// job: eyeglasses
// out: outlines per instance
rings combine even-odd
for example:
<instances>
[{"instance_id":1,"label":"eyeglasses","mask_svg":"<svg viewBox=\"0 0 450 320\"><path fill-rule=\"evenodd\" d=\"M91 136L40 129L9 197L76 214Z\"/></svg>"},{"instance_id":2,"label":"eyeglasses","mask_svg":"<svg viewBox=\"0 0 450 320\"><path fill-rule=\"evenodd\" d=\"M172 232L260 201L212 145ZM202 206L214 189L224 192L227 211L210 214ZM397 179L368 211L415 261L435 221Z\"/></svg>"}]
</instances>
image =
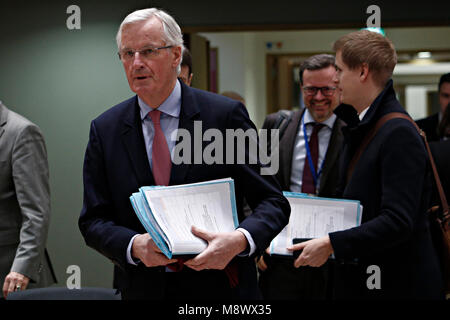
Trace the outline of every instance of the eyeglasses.
<instances>
[{"instance_id":1,"label":"eyeglasses","mask_svg":"<svg viewBox=\"0 0 450 320\"><path fill-rule=\"evenodd\" d=\"M303 92L304 90L305 95L311 96L315 96L319 89L321 91L324 96L329 96L333 95L333 94L336 89L336 87L303 87Z\"/></svg>"},{"instance_id":2,"label":"eyeglasses","mask_svg":"<svg viewBox=\"0 0 450 320\"><path fill-rule=\"evenodd\" d=\"M135 53L138 52L140 56L144 59L148 60L158 55L158 51L162 49L166 49L174 47L171 45L162 47L155 48L151 47L147 47L140 50L135 50L129 49L123 50L119 52L118 53L119 58L124 61L128 61L132 60L135 56Z\"/></svg>"}]
</instances>

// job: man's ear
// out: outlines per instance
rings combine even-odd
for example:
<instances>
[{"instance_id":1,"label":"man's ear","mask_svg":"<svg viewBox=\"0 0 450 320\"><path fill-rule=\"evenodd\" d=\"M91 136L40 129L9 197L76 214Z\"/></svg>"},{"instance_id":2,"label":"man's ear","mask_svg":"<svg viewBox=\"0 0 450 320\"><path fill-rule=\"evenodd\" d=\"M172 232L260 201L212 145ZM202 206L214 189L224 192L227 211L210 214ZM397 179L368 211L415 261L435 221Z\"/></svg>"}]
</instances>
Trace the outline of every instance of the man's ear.
<instances>
[{"instance_id":1,"label":"man's ear","mask_svg":"<svg viewBox=\"0 0 450 320\"><path fill-rule=\"evenodd\" d=\"M172 48L172 52L174 53L174 59L173 66L175 67L179 65L181 61L182 57L182 51L180 46L177 46Z\"/></svg>"},{"instance_id":2,"label":"man's ear","mask_svg":"<svg viewBox=\"0 0 450 320\"><path fill-rule=\"evenodd\" d=\"M369 73L369 67L367 63L363 63L360 67L360 78L362 82L366 81L368 77Z\"/></svg>"}]
</instances>

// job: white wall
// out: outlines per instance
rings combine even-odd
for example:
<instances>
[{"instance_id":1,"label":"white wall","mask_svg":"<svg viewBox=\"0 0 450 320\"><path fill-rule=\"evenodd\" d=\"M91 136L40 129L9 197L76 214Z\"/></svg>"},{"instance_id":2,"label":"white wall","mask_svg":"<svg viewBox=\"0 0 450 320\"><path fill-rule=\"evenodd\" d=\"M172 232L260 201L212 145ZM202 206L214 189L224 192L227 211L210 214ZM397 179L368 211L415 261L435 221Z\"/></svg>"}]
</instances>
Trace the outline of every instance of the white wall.
<instances>
[{"instance_id":1,"label":"white wall","mask_svg":"<svg viewBox=\"0 0 450 320\"><path fill-rule=\"evenodd\" d=\"M332 43L344 34L354 31L356 29L340 29L336 30L275 31L271 32L237 32L215 33L202 33L201 35L209 39L212 47L219 47L219 91L234 90L245 97L250 116L257 126L261 126L266 115L266 54L288 53L305 54L310 54L326 52L332 52ZM386 35L392 40L398 51L409 50L450 50L450 27L425 27L421 28L385 28ZM272 49L268 49L266 45L269 41L273 43ZM283 43L280 49L276 47L277 42Z\"/></svg>"},{"instance_id":2,"label":"white wall","mask_svg":"<svg viewBox=\"0 0 450 320\"><path fill-rule=\"evenodd\" d=\"M422 86L411 85L405 88L405 102L408 107L408 112L413 119L418 119L426 117L425 109L422 107L426 105L427 93L427 89Z\"/></svg>"},{"instance_id":3,"label":"white wall","mask_svg":"<svg viewBox=\"0 0 450 320\"><path fill-rule=\"evenodd\" d=\"M245 82L244 77L245 79L245 50L244 46L245 40L245 33L220 33L218 34L209 34L205 37L210 41L210 47L215 47L219 48L218 53L218 83L219 93L225 91L234 91L244 96ZM199 34L203 36L205 34Z\"/></svg>"},{"instance_id":4,"label":"white wall","mask_svg":"<svg viewBox=\"0 0 450 320\"><path fill-rule=\"evenodd\" d=\"M261 89L265 87L266 72L265 61L265 56L262 54L254 54L262 51L263 47L260 41L258 41L257 35L253 33L246 33L244 36L244 67L245 65L244 73L245 80L244 85L244 96L246 99L246 103L250 116L257 126L259 128L262 124L266 115L265 109L266 99L265 90Z\"/></svg>"}]
</instances>

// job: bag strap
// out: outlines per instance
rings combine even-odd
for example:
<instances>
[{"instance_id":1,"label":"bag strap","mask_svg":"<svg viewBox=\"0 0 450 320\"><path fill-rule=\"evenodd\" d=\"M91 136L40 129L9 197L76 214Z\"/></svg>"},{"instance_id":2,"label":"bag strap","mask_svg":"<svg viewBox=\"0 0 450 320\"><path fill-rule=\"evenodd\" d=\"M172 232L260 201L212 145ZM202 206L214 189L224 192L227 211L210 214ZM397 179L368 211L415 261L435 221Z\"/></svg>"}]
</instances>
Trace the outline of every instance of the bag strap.
<instances>
[{"instance_id":1,"label":"bag strap","mask_svg":"<svg viewBox=\"0 0 450 320\"><path fill-rule=\"evenodd\" d=\"M449 207L438 173L431 151L429 145L427 141L425 132L419 128L415 122L406 114L397 112L392 112L394 113L389 113L379 119L375 125L368 133L364 138L360 146L354 155L349 165L347 173L347 183L349 180L353 173L354 168L367 146L376 134L381 127L388 121L392 119L399 118L405 119L411 122L414 126L423 140L428 153L434 177L441 203L443 212L442 219L442 223L445 230L450 230L450 220Z\"/></svg>"}]
</instances>

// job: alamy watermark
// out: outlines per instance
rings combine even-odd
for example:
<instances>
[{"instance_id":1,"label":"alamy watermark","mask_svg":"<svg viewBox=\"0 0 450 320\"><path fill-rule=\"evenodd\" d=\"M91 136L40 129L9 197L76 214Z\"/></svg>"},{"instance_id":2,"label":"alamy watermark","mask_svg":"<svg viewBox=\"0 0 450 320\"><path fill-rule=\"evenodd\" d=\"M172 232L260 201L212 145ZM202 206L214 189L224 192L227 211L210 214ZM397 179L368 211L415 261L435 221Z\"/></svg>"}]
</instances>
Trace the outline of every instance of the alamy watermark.
<instances>
[{"instance_id":1,"label":"alamy watermark","mask_svg":"<svg viewBox=\"0 0 450 320\"><path fill-rule=\"evenodd\" d=\"M69 289L81 289L81 268L77 265L69 265L66 270L66 273L70 275L67 279L66 282L66 287Z\"/></svg>"},{"instance_id":2,"label":"alamy watermark","mask_svg":"<svg viewBox=\"0 0 450 320\"><path fill-rule=\"evenodd\" d=\"M172 132L171 140L177 142L171 154L172 162L177 165L182 164L238 164L261 165L260 172L261 175L273 175L277 173L279 168L279 129L261 129L258 134L255 128L250 128L244 131L242 128L232 129L226 129L224 133L218 129L214 128L209 128L203 132L202 121L194 121L194 126L193 135L186 129L181 128ZM270 130L270 138L268 135Z\"/></svg>"},{"instance_id":3,"label":"alamy watermark","mask_svg":"<svg viewBox=\"0 0 450 320\"><path fill-rule=\"evenodd\" d=\"M369 7L368 5L366 12L367 14L371 14L368 18L366 22L367 27L370 28L380 28L381 26L381 10L379 6L375 5L370 5Z\"/></svg>"},{"instance_id":4,"label":"alamy watermark","mask_svg":"<svg viewBox=\"0 0 450 320\"><path fill-rule=\"evenodd\" d=\"M81 10L79 6L77 5L71 5L67 7L66 12L66 13L71 15L66 19L66 25L69 30L80 30L81 28Z\"/></svg>"},{"instance_id":5,"label":"alamy watermark","mask_svg":"<svg viewBox=\"0 0 450 320\"><path fill-rule=\"evenodd\" d=\"M379 266L375 265L371 265L367 267L366 273L371 275L367 278L366 285L369 290L379 289L377 290L381 289L381 270Z\"/></svg>"}]
</instances>

